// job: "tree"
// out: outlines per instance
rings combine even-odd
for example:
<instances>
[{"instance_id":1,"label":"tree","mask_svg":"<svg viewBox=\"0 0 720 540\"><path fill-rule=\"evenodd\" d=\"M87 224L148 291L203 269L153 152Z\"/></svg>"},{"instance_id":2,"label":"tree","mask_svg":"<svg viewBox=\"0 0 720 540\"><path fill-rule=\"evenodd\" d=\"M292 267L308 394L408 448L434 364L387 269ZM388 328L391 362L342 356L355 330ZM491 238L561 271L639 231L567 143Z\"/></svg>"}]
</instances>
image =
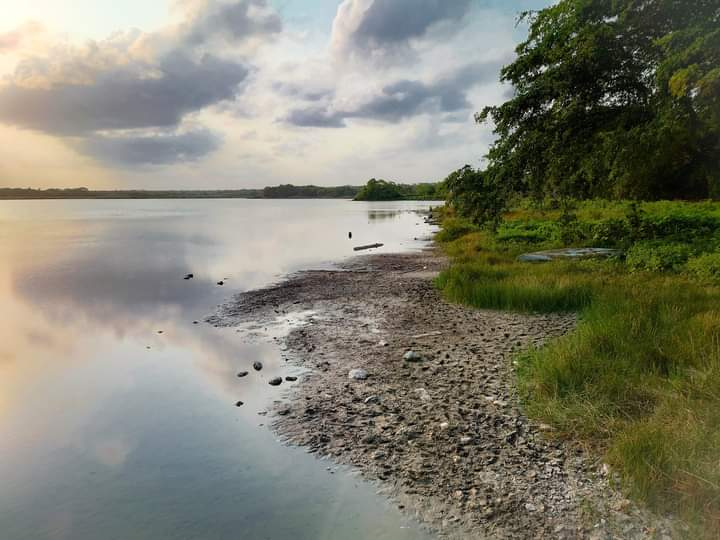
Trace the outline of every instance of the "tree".
<instances>
[{"instance_id":1,"label":"tree","mask_svg":"<svg viewBox=\"0 0 720 540\"><path fill-rule=\"evenodd\" d=\"M521 16L530 23L528 38L516 48L517 59L501 70L501 79L514 86L514 96L500 106L485 108L477 117L478 122L493 120L498 138L489 151L485 182L502 186L502 190L551 197L703 198L719 194L720 174L720 2L716 0L563 0L554 6Z\"/></svg>"},{"instance_id":2,"label":"tree","mask_svg":"<svg viewBox=\"0 0 720 540\"><path fill-rule=\"evenodd\" d=\"M466 216L477 225L491 224L494 228L499 222L503 213L507 208L510 192L501 184L492 182L485 173L467 165L462 168L450 174L443 183L445 187L448 203L461 215Z\"/></svg>"}]
</instances>

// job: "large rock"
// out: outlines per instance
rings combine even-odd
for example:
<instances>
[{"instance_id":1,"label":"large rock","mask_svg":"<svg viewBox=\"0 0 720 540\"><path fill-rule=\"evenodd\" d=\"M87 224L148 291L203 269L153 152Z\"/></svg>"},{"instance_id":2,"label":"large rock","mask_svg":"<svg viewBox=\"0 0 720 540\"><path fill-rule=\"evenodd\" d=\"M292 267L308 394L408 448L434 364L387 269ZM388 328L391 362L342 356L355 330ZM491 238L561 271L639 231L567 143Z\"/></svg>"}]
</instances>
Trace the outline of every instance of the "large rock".
<instances>
[{"instance_id":1,"label":"large rock","mask_svg":"<svg viewBox=\"0 0 720 540\"><path fill-rule=\"evenodd\" d=\"M621 251L616 249L606 248L591 248L569 248L541 251L523 254L518 256L517 260L523 262L546 262L558 259L579 259L597 257L608 257L620 255Z\"/></svg>"}]
</instances>

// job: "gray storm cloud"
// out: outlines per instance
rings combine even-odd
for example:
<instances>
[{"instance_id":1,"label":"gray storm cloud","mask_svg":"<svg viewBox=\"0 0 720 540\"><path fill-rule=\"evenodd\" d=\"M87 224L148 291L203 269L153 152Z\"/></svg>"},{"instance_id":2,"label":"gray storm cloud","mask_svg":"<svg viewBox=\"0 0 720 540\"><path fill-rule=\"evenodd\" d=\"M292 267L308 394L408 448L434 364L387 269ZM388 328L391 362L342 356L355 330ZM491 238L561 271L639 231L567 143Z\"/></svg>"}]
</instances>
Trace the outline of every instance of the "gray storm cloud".
<instances>
[{"instance_id":1,"label":"gray storm cloud","mask_svg":"<svg viewBox=\"0 0 720 540\"><path fill-rule=\"evenodd\" d=\"M425 36L432 27L442 22L456 22L462 19L470 8L470 0L345 0L339 7L333 26L332 49L336 55L344 58L355 57L378 59L386 59L401 55L409 49L411 41Z\"/></svg>"},{"instance_id":2,"label":"gray storm cloud","mask_svg":"<svg viewBox=\"0 0 720 540\"><path fill-rule=\"evenodd\" d=\"M233 98L239 84L248 76L248 69L242 65L207 55L196 61L179 51L165 57L156 66L116 66L100 71L91 84L59 82L47 86L27 87L11 83L0 88L0 119L5 123L58 135L87 135L95 131L177 126L185 115L221 101ZM152 76L143 76L144 71L152 72Z\"/></svg>"},{"instance_id":3,"label":"gray storm cloud","mask_svg":"<svg viewBox=\"0 0 720 540\"><path fill-rule=\"evenodd\" d=\"M382 87L378 93L353 107L335 108L331 105L325 107L313 106L293 110L285 118L286 122L301 127L321 127L338 128L346 126L346 120L356 118L395 123L414 116L427 113L455 113L473 108L467 97L467 92L476 85L498 81L498 73L502 65L502 61L491 61L463 66L448 76L429 83L406 79L397 81Z\"/></svg>"},{"instance_id":4,"label":"gray storm cloud","mask_svg":"<svg viewBox=\"0 0 720 540\"><path fill-rule=\"evenodd\" d=\"M191 162L199 159L218 148L221 143L221 138L216 134L204 128L182 133L159 133L151 135L96 135L90 138L83 139L80 144L80 149L86 153L96 157L104 162L123 167L131 167L144 164L163 165L181 162Z\"/></svg>"},{"instance_id":5,"label":"gray storm cloud","mask_svg":"<svg viewBox=\"0 0 720 540\"><path fill-rule=\"evenodd\" d=\"M282 22L279 16L269 8L266 0L245 0L237 2L229 3L211 2L205 5L186 26L185 42L192 46L207 42L219 37L223 37L233 41L281 32Z\"/></svg>"},{"instance_id":6,"label":"gray storm cloud","mask_svg":"<svg viewBox=\"0 0 720 540\"><path fill-rule=\"evenodd\" d=\"M208 51L207 43L215 36L237 43L253 37L277 33L281 27L280 19L269 9L265 0L243 0L227 3L206 0L184 24L170 32L147 34L132 32L76 48L55 47L45 57L34 57L21 62L13 75L0 84L0 122L53 135L73 137L75 147L97 159L117 165L163 164L200 158L218 147L220 139L206 130L183 132L179 129L187 116L224 101L235 99L250 72L250 66ZM113 131L147 129L141 136L113 135Z\"/></svg>"}]
</instances>

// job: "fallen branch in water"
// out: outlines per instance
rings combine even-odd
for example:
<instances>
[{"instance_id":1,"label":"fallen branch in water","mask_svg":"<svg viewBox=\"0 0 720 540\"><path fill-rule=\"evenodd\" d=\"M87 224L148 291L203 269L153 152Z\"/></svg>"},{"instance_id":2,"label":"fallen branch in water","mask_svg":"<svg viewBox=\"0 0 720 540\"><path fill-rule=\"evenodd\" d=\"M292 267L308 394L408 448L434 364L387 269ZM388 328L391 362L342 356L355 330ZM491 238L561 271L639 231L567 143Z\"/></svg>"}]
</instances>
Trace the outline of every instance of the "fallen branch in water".
<instances>
[{"instance_id":1,"label":"fallen branch in water","mask_svg":"<svg viewBox=\"0 0 720 540\"><path fill-rule=\"evenodd\" d=\"M374 243L376 244L372 244L354 247L354 251L357 251L370 249L382 247L385 244L379 243Z\"/></svg>"}]
</instances>

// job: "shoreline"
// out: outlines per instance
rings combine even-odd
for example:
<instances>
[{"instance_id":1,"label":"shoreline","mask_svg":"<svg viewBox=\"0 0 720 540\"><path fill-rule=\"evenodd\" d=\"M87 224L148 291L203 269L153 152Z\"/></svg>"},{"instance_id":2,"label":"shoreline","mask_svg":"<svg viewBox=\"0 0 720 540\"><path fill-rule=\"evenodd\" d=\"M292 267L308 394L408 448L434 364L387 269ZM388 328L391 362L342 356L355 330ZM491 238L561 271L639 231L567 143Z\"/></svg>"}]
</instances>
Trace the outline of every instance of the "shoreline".
<instances>
[{"instance_id":1,"label":"shoreline","mask_svg":"<svg viewBox=\"0 0 720 540\"><path fill-rule=\"evenodd\" d=\"M233 326L251 321L271 325L279 316L309 311L305 324L290 331L284 341L287 360L308 371L288 394L288 401L276 402L272 426L286 443L296 445L341 464L357 467L366 479L381 482L384 492L396 501L401 509L446 538L656 538L667 536L668 524L623 498L607 468L585 449L552 436L551 428L527 420L519 403L511 361L512 353L569 331L575 326L576 315L527 315L474 309L446 302L433 285L433 278L449 263L436 247L413 253L361 255L339 265L338 270L298 272L279 284L237 295L207 321L219 326ZM349 379L350 370L364 370L367 379ZM420 361L405 361L403 357L410 349L420 355Z\"/></svg>"}]
</instances>

